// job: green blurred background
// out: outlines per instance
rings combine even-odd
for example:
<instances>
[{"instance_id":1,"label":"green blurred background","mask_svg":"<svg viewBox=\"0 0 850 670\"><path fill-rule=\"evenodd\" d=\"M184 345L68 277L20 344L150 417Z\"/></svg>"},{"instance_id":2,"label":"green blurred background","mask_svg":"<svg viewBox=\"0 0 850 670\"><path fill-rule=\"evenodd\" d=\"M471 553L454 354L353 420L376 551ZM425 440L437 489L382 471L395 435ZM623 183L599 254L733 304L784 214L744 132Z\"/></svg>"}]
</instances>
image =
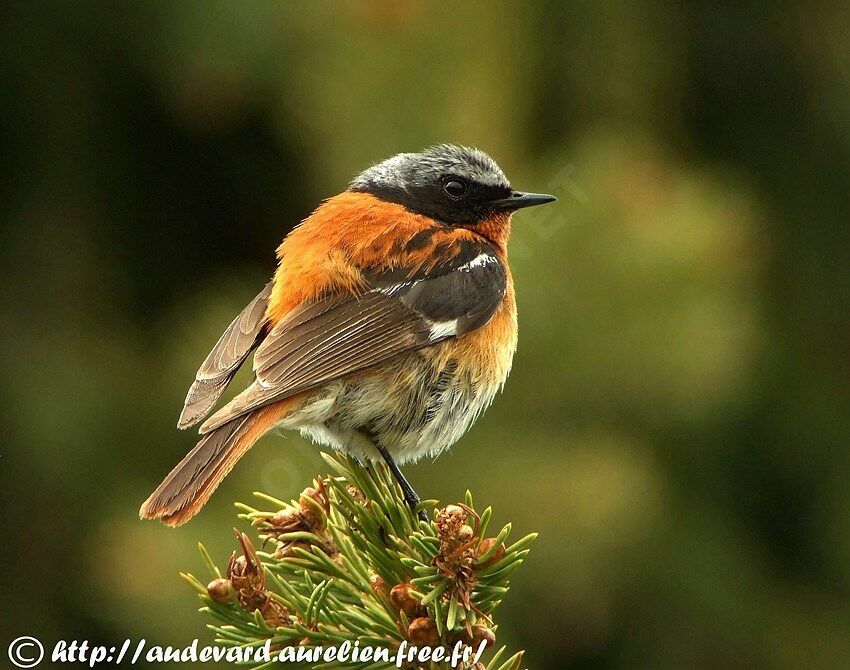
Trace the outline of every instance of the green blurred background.
<instances>
[{"instance_id":1,"label":"green blurred background","mask_svg":"<svg viewBox=\"0 0 850 670\"><path fill-rule=\"evenodd\" d=\"M468 487L519 533L540 530L540 539L501 610L499 641L527 649L531 668L850 668L850 104L850 7L847 3L613 2L458 3L385 1L360 3L114 2L7 2L0 11L0 216L2 420L3 640L21 634L114 643L130 637L168 645L209 638L193 592L176 576L179 570L203 571L194 542L201 538L221 563L232 549L233 503L259 488L288 498L324 469L315 448L294 435L268 436L238 466L196 521L176 531L136 519L138 505L195 440L174 428L187 384L222 328L272 274L275 247L286 231L365 166L392 154L447 140L478 146L494 155L518 187L557 193L559 204L518 214L511 249L520 313L520 346L506 391L453 452L407 472L421 493L450 502Z\"/></svg>"}]
</instances>

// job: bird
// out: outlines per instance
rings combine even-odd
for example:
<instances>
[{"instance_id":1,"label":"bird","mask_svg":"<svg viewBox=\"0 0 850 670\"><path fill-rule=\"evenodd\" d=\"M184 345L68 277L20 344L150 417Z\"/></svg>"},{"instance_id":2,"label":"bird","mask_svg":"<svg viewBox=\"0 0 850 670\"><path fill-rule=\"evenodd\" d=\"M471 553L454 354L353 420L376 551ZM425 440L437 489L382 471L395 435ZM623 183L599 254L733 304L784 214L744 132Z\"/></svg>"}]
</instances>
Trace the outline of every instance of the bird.
<instances>
[{"instance_id":1,"label":"bird","mask_svg":"<svg viewBox=\"0 0 850 670\"><path fill-rule=\"evenodd\" d=\"M407 504L414 510L420 499L399 468L426 456L435 457L456 443L492 401L508 377L517 343L517 304L506 250L514 211L555 201L552 195L515 190L495 161L480 149L441 143L416 153L401 153L371 166L354 178L343 192L328 198L286 235L276 252L278 263L271 280L227 327L201 365L185 399L177 428L184 429L200 423L200 440L173 469L140 508L140 517L176 527L195 517L239 459L264 434L276 429L294 429L314 442L351 455L367 467L383 461L397 481ZM232 378L252 353L254 378L246 388L210 415Z\"/></svg>"}]
</instances>

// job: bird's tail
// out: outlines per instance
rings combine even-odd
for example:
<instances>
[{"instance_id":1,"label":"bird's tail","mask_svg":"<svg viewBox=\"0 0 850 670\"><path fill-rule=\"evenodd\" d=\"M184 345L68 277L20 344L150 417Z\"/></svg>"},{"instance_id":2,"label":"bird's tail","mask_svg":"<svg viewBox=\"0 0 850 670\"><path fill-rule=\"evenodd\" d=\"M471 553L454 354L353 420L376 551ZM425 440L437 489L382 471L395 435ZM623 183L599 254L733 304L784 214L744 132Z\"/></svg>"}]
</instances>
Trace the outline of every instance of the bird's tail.
<instances>
[{"instance_id":1,"label":"bird's tail","mask_svg":"<svg viewBox=\"0 0 850 670\"><path fill-rule=\"evenodd\" d=\"M159 519L167 525L175 527L185 523L198 513L227 474L254 443L278 421L284 410L278 402L238 417L207 433L168 475L160 485L142 505L139 512L141 518Z\"/></svg>"}]
</instances>

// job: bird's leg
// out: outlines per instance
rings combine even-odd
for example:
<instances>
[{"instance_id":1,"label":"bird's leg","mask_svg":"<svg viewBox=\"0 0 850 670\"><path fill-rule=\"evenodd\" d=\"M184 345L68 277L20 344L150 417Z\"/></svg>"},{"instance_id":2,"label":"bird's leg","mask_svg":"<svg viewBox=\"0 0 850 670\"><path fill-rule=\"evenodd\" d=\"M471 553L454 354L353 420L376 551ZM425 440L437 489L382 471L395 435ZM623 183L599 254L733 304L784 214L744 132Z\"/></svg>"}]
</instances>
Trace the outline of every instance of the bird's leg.
<instances>
[{"instance_id":1,"label":"bird's leg","mask_svg":"<svg viewBox=\"0 0 850 670\"><path fill-rule=\"evenodd\" d=\"M401 488L404 499L412 511L420 504L420 499L411 485L405 477L391 455L386 448L382 446L375 441L375 446L385 461L388 467ZM418 518L423 521L428 521L428 516L422 509L418 514Z\"/></svg>"}]
</instances>

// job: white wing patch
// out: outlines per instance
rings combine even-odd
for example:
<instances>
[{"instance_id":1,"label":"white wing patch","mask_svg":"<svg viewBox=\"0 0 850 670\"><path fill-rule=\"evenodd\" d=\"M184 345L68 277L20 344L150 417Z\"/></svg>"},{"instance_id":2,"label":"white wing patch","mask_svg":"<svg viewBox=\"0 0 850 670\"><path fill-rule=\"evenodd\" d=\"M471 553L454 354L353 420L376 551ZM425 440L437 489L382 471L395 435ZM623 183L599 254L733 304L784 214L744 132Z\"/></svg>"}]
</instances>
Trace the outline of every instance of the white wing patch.
<instances>
[{"instance_id":1,"label":"white wing patch","mask_svg":"<svg viewBox=\"0 0 850 670\"><path fill-rule=\"evenodd\" d=\"M458 335L459 321L457 318L443 321L431 321L428 333L431 342ZM499 259L489 253L482 253L463 265L456 268L455 272L470 273L477 269L493 263L499 264ZM378 290L383 294L392 297L414 288L424 280L413 280L392 285Z\"/></svg>"},{"instance_id":2,"label":"white wing patch","mask_svg":"<svg viewBox=\"0 0 850 670\"><path fill-rule=\"evenodd\" d=\"M459 268L460 270L469 271L477 267L485 266L486 264L499 261L493 256L486 253L482 253L464 265Z\"/></svg>"},{"instance_id":3,"label":"white wing patch","mask_svg":"<svg viewBox=\"0 0 850 670\"><path fill-rule=\"evenodd\" d=\"M441 338L453 336L457 333L458 319L454 319L449 321L437 322L431 324L429 332L430 337L433 341Z\"/></svg>"}]
</instances>

